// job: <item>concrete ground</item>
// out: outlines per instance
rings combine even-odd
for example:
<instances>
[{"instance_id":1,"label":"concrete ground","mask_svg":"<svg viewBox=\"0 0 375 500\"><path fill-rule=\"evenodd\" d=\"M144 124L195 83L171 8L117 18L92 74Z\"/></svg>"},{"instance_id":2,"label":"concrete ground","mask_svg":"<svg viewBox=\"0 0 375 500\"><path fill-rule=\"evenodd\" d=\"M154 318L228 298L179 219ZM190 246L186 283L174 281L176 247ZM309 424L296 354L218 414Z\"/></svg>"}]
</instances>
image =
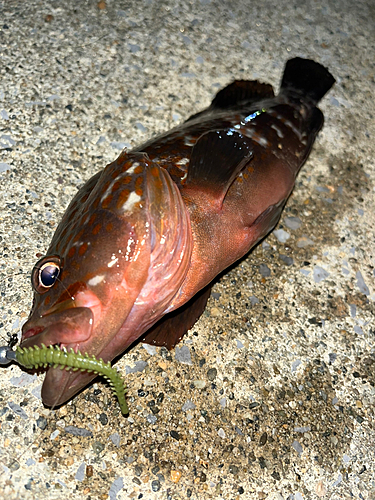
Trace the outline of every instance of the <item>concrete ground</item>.
<instances>
[{"instance_id":1,"label":"concrete ground","mask_svg":"<svg viewBox=\"0 0 375 500\"><path fill-rule=\"evenodd\" d=\"M375 384L374 267L375 192L374 175L375 8L371 0L261 2L216 0L186 1L30 1L8 0L0 3L0 173L1 191L0 224L0 344L7 344L7 333L18 333L31 305L30 271L38 253L45 252L52 234L70 199L83 182L116 157L124 146L133 146L171 127L208 105L216 91L234 79L259 79L277 86L286 60L295 56L310 57L326 65L338 81L321 105L326 121L275 231L245 259L218 280L204 315L175 350L135 347L117 363L129 385L130 417L123 419L108 387L99 381L59 410L44 409L39 396L43 375L30 375L14 365L0 370L0 490L6 499L227 499L374 499Z\"/></svg>"}]
</instances>

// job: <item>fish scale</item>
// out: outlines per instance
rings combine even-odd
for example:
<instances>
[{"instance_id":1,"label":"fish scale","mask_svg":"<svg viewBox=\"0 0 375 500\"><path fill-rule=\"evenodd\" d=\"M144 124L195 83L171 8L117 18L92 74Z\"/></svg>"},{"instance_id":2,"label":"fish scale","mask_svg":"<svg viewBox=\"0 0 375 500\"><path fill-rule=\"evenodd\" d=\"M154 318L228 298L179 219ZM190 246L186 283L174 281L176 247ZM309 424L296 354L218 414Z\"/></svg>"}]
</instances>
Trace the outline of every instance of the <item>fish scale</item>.
<instances>
[{"instance_id":1,"label":"fish scale","mask_svg":"<svg viewBox=\"0 0 375 500\"><path fill-rule=\"evenodd\" d=\"M126 151L86 182L68 207L53 237L46 256L39 260L33 269L34 302L28 321L24 324L21 347L56 345L109 361L120 355L137 340L173 348L201 315L208 299L212 280L226 268L242 257L274 227L293 188L297 173L308 157L316 136L323 124L323 115L316 106L335 81L326 68L313 61L296 58L287 62L279 94L275 96L271 85L242 80L234 82L219 92L208 108L194 115L175 129L150 140L131 151ZM68 400L93 379L93 374L68 372L49 368L42 389L44 404L55 406Z\"/></svg>"}]
</instances>

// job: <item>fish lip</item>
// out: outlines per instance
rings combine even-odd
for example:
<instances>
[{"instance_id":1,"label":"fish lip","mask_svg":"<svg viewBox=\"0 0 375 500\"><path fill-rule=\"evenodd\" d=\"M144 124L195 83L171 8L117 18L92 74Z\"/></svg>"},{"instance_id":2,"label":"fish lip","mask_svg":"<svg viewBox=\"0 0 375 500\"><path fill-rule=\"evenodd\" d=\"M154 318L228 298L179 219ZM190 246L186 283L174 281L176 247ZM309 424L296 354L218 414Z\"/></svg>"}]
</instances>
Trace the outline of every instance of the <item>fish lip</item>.
<instances>
[{"instance_id":1,"label":"fish lip","mask_svg":"<svg viewBox=\"0 0 375 500\"><path fill-rule=\"evenodd\" d=\"M23 327L20 347L25 348L25 347L40 346L43 344L48 347L50 345L57 345L68 349L72 348L76 350L77 346L82 343L87 343L91 337L93 329L93 314L90 308L86 307L73 307L58 312L54 311L38 318L27 321Z\"/></svg>"}]
</instances>

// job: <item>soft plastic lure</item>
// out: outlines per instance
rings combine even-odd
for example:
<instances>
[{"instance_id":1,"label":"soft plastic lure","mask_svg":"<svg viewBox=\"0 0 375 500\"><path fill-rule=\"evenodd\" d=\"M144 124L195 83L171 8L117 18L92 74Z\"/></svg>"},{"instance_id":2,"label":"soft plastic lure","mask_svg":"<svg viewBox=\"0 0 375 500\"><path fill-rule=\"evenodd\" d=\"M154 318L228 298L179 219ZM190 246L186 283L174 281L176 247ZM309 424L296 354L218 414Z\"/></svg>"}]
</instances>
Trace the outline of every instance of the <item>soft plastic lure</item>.
<instances>
[{"instance_id":1,"label":"soft plastic lure","mask_svg":"<svg viewBox=\"0 0 375 500\"><path fill-rule=\"evenodd\" d=\"M0 347L0 364L6 364L11 361L15 361L21 365L28 369L38 368L50 366L54 368L64 369L68 371L78 371L98 374L104 377L110 384L118 399L122 414L128 414L129 410L125 399L126 387L119 373L111 366L110 362L106 363L101 359L96 359L95 356L89 356L87 353L75 352L71 348L70 352L62 350L57 346L52 346L46 347L43 343L41 347L37 346L26 348L17 347L15 351L7 346Z\"/></svg>"}]
</instances>

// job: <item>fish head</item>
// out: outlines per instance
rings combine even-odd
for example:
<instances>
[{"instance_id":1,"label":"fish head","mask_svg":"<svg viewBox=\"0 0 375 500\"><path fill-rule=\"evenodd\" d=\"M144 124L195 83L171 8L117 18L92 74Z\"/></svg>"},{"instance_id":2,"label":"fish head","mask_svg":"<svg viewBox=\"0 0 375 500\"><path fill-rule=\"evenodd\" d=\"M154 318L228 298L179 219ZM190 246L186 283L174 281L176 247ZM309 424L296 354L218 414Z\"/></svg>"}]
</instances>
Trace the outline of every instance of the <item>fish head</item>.
<instances>
[{"instance_id":1,"label":"fish head","mask_svg":"<svg viewBox=\"0 0 375 500\"><path fill-rule=\"evenodd\" d=\"M120 354L154 322L159 318L186 273L188 248L189 234L185 231L180 239L182 202L179 192L165 170L158 167L143 153L123 154L89 181L77 194L68 208L54 235L46 256L37 262L32 272L34 299L30 315L23 327L21 347L53 345L89 354L108 362ZM86 373L65 371L58 368L49 368L42 389L42 401L50 407L63 403L88 383L94 377ZM166 272L170 279L162 279Z\"/></svg>"}]
</instances>

